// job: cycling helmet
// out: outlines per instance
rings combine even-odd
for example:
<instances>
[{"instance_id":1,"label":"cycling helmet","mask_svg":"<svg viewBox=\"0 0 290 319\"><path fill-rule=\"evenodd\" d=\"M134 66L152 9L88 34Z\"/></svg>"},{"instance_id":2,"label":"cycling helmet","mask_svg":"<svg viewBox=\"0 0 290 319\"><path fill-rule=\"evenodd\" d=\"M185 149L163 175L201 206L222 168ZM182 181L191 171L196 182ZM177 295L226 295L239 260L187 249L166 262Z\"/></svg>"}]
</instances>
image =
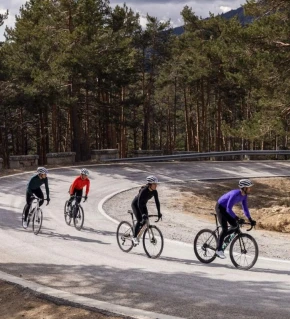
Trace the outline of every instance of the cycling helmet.
<instances>
[{"instance_id":1,"label":"cycling helmet","mask_svg":"<svg viewBox=\"0 0 290 319\"><path fill-rule=\"evenodd\" d=\"M37 173L40 174L48 174L48 170L44 167L38 167L37 169Z\"/></svg>"},{"instance_id":2,"label":"cycling helmet","mask_svg":"<svg viewBox=\"0 0 290 319\"><path fill-rule=\"evenodd\" d=\"M239 182L239 188L249 187L253 186L253 182L252 184L251 180L247 179L241 179Z\"/></svg>"},{"instance_id":3,"label":"cycling helmet","mask_svg":"<svg viewBox=\"0 0 290 319\"><path fill-rule=\"evenodd\" d=\"M148 176L146 179L147 183L150 184L154 183L158 183L158 181L157 177L153 176Z\"/></svg>"},{"instance_id":4,"label":"cycling helmet","mask_svg":"<svg viewBox=\"0 0 290 319\"><path fill-rule=\"evenodd\" d=\"M80 173L83 175L89 176L87 175L89 175L89 171L85 168L82 168Z\"/></svg>"}]
</instances>

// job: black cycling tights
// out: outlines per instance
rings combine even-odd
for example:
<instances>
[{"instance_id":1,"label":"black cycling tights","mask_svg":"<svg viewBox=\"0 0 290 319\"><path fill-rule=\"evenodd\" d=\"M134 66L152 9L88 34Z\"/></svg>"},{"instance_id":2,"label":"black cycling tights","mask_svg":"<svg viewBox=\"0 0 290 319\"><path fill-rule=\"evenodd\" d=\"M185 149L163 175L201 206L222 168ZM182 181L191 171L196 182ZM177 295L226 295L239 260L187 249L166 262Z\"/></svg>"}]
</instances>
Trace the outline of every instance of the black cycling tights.
<instances>
[{"instance_id":1,"label":"black cycling tights","mask_svg":"<svg viewBox=\"0 0 290 319\"><path fill-rule=\"evenodd\" d=\"M30 195L27 191L26 196L26 202L27 206L26 207L24 221L28 220L27 219L28 214L31 204L32 200L31 197L31 193ZM39 188L32 191L35 196L41 199L39 202L39 206L42 206L44 202L44 196L42 191L41 188Z\"/></svg>"},{"instance_id":2,"label":"black cycling tights","mask_svg":"<svg viewBox=\"0 0 290 319\"><path fill-rule=\"evenodd\" d=\"M137 237L139 231L141 226L142 216L142 215L139 209L134 203L133 201L131 205L134 215L135 215L137 221L135 226L134 233L134 237Z\"/></svg>"},{"instance_id":3,"label":"black cycling tights","mask_svg":"<svg viewBox=\"0 0 290 319\"><path fill-rule=\"evenodd\" d=\"M83 189L77 190L79 189L75 189L73 193L74 194L70 197L68 204L72 204L71 203L73 199L73 197L72 196L75 195L76 197L76 202L79 203L81 202L82 198L81 198L83 194Z\"/></svg>"},{"instance_id":4,"label":"black cycling tights","mask_svg":"<svg viewBox=\"0 0 290 319\"><path fill-rule=\"evenodd\" d=\"M222 228L222 230L219 237L218 242L217 250L222 250L222 247L224 239L228 234L230 234L236 230L237 224L236 220L228 213L227 213L226 209L217 203L215 208L218 219L219 222ZM228 223L232 226L228 231Z\"/></svg>"}]
</instances>

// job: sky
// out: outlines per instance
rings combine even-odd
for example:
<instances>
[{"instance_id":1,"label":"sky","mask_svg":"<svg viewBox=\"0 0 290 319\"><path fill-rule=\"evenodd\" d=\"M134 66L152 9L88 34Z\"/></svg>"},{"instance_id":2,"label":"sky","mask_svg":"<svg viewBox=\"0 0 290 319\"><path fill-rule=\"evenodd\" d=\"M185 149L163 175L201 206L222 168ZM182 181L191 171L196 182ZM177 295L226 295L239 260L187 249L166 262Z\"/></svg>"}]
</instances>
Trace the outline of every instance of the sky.
<instances>
[{"instance_id":1,"label":"sky","mask_svg":"<svg viewBox=\"0 0 290 319\"><path fill-rule=\"evenodd\" d=\"M246 0L195 0L191 1L177 0L127 0L127 1L112 0L110 1L112 8L116 5L121 5L126 2L127 6L140 13L140 21L141 25L145 25L146 21L146 14L156 17L160 20L166 21L170 19L173 26L174 27L182 25L182 21L180 13L186 5L192 8L196 15L205 18L209 16L209 12L216 14L223 13L237 8L246 3ZM9 12L9 17L5 22L5 23L0 29L0 41L4 40L5 25L13 26L15 21L15 15L19 13L19 9L27 0L1 0L0 5L0 13L4 13L8 8Z\"/></svg>"}]
</instances>

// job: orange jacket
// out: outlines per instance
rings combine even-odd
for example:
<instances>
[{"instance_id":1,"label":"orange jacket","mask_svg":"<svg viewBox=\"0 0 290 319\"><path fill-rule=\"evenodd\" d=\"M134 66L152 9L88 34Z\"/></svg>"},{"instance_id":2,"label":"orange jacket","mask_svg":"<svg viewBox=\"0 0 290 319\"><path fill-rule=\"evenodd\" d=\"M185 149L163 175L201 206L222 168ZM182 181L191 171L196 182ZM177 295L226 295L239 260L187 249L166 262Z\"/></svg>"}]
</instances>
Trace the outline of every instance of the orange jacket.
<instances>
[{"instance_id":1,"label":"orange jacket","mask_svg":"<svg viewBox=\"0 0 290 319\"><path fill-rule=\"evenodd\" d=\"M75 190L79 190L83 189L84 186L86 186L86 195L88 195L90 187L90 180L88 178L84 180L82 180L80 176L76 178L70 188L70 195L73 195Z\"/></svg>"}]
</instances>

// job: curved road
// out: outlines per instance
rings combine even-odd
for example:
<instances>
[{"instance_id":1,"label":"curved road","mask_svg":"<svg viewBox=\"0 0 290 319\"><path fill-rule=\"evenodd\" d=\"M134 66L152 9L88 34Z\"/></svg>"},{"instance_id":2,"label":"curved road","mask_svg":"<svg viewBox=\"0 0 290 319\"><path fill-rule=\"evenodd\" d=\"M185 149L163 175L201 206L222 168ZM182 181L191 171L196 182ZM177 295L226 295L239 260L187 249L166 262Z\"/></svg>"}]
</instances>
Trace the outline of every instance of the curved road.
<instances>
[{"instance_id":1,"label":"curved road","mask_svg":"<svg viewBox=\"0 0 290 319\"><path fill-rule=\"evenodd\" d=\"M234 269L228 257L226 260L217 260L209 265L204 265L197 261L191 247L167 240L160 260L152 260L146 257L142 247L138 247L129 254L122 253L117 245L115 237L116 224L104 217L97 209L99 202L105 197L114 192L141 184L149 173L158 175L161 181L168 182L176 180L289 175L290 162L264 162L199 162L99 165L90 167L91 190L88 202L83 205L85 209L85 220L84 229L80 232L65 224L63 216L63 206L66 199L68 187L80 170L76 167L50 170L49 179L51 194L51 204L44 208L44 219L42 232L38 236L32 235L31 228L25 231L21 226L21 214L25 199L24 192L30 173L0 179L0 270L31 281L63 291L125 307L146 310L142 317L160 318L168 316L184 318L286 318L290 316L289 302L290 288L290 262L259 259L252 271L241 271ZM163 199L160 193L161 206Z\"/></svg>"}]
</instances>

